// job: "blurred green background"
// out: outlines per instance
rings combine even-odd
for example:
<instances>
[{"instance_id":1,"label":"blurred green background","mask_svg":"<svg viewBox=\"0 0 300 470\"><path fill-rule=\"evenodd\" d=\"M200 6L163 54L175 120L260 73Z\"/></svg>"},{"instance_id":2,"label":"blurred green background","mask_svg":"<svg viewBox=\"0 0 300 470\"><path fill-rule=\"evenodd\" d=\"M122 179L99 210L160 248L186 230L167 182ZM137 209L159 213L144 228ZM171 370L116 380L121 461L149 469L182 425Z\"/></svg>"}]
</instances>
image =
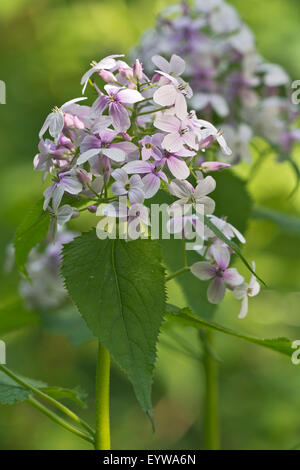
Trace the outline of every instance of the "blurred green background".
<instances>
[{"instance_id":1,"label":"blurred green background","mask_svg":"<svg viewBox=\"0 0 300 470\"><path fill-rule=\"evenodd\" d=\"M32 159L36 152L40 125L51 108L81 94L79 80L91 61L113 53L127 53L137 42L144 29L153 25L156 14L166 5L174 2L151 0L103 0L1 0L0 5L0 78L7 84L7 105L0 105L0 149L1 161L0 184L0 257L4 264L6 246L11 240L17 226L30 206L40 197L42 191L41 174L32 172ZM220 361L220 378L222 447L226 449L288 449L300 442L300 370L286 358L232 338L218 335L216 349ZM153 436L148 422L138 407L130 385L115 366L112 371L112 446L117 449L196 449L202 446L201 432L203 389L203 372L200 360L197 334L189 330L176 331L192 351L193 358L178 352L174 343L164 341L160 347L153 396L157 419L157 433ZM252 220L249 225L245 254L249 260L255 259L258 271L269 287L251 302L246 320L237 320L239 303L228 296L215 317L221 324L263 337L286 336L292 339L300 339L300 230L296 228L294 235L264 220ZM95 345L93 341L75 349L65 337L44 332L36 318L36 324L3 335L0 326L0 337L7 341L8 366L26 376L44 380L50 384L73 387L79 384L89 393L88 408L82 413L92 422L93 393L95 369ZM270 60L284 65L293 79L300 79L300 43L299 36L300 4L298 0L237 0L231 2L255 32L259 51ZM0 449L70 449L89 448L88 444L69 434L24 403L11 407L0 406ZM280 165L271 157L266 159L248 188L256 204L281 210L300 218L300 190L292 199L287 198L295 183L293 172L287 164ZM6 316L22 312L22 305L17 292L18 274L0 274L0 325L5 323ZM171 288L171 302L184 306L184 299L175 281ZM248 168L240 168L239 173L247 174ZM27 320L31 323L35 316L28 314Z\"/></svg>"}]
</instances>

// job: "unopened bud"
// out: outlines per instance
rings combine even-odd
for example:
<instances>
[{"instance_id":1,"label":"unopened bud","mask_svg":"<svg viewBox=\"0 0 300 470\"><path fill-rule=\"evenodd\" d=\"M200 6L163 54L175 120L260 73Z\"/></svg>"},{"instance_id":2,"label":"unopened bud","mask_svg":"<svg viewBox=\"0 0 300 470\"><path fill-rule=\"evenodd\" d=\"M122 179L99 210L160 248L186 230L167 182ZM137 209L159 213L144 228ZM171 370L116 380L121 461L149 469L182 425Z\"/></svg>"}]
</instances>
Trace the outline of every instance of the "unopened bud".
<instances>
[{"instance_id":1,"label":"unopened bud","mask_svg":"<svg viewBox=\"0 0 300 470\"><path fill-rule=\"evenodd\" d=\"M100 70L98 73L99 75L105 82L110 83L115 83L117 81L113 73L109 71L105 70Z\"/></svg>"},{"instance_id":2,"label":"unopened bud","mask_svg":"<svg viewBox=\"0 0 300 470\"><path fill-rule=\"evenodd\" d=\"M133 75L138 81L142 81L143 77L143 69L142 65L138 59L137 58L133 66Z\"/></svg>"},{"instance_id":3,"label":"unopened bud","mask_svg":"<svg viewBox=\"0 0 300 470\"><path fill-rule=\"evenodd\" d=\"M90 184L91 182L91 180L88 174L85 172L81 170L77 170L76 174L78 179L83 185Z\"/></svg>"},{"instance_id":4,"label":"unopened bud","mask_svg":"<svg viewBox=\"0 0 300 470\"><path fill-rule=\"evenodd\" d=\"M119 67L119 72L122 77L130 81L133 79L133 73L132 69L128 68Z\"/></svg>"},{"instance_id":5,"label":"unopened bud","mask_svg":"<svg viewBox=\"0 0 300 470\"><path fill-rule=\"evenodd\" d=\"M96 205L92 205L88 207L88 211L92 213L96 213L98 208Z\"/></svg>"},{"instance_id":6,"label":"unopened bud","mask_svg":"<svg viewBox=\"0 0 300 470\"><path fill-rule=\"evenodd\" d=\"M203 162L201 166L202 171L205 173L213 172L218 171L222 169L230 167L232 165L225 163L223 163L215 161L211 161L209 162Z\"/></svg>"}]
</instances>

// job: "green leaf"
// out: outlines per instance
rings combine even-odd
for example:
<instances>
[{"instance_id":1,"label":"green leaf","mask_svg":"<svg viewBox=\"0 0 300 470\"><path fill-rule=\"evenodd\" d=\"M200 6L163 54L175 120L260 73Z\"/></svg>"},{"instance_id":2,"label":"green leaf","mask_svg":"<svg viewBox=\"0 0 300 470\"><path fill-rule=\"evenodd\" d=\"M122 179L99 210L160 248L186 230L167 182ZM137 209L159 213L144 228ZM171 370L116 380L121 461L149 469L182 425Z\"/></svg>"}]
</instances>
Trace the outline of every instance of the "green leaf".
<instances>
[{"instance_id":1,"label":"green leaf","mask_svg":"<svg viewBox=\"0 0 300 470\"><path fill-rule=\"evenodd\" d=\"M15 259L17 267L21 273L25 275L28 279L28 274L25 266L28 255L32 248L34 247L47 236L50 220L49 212L43 210L43 200L39 200L32 208L25 217L17 229L14 240L15 254Z\"/></svg>"},{"instance_id":2,"label":"green leaf","mask_svg":"<svg viewBox=\"0 0 300 470\"><path fill-rule=\"evenodd\" d=\"M9 377L5 373L0 371L0 403L3 404L14 404L14 403L27 400L32 392L24 388ZM26 378L19 376L29 384L37 388L45 387L47 385L43 382Z\"/></svg>"},{"instance_id":3,"label":"green leaf","mask_svg":"<svg viewBox=\"0 0 300 470\"><path fill-rule=\"evenodd\" d=\"M23 300L15 296L0 300L0 337L4 335L20 328L39 323L40 320L38 314L26 310L23 305Z\"/></svg>"},{"instance_id":4,"label":"green leaf","mask_svg":"<svg viewBox=\"0 0 300 470\"><path fill-rule=\"evenodd\" d=\"M156 346L159 330L165 309L164 270L161 265L160 249L156 242L149 240L139 240L127 242L123 240L99 240L96 235L95 229L75 239L70 243L64 246L62 272L67 290L92 332L109 351L111 355L128 376L133 385L137 397L144 411L148 412L152 410L151 399L152 376L156 357Z\"/></svg>"},{"instance_id":5,"label":"green leaf","mask_svg":"<svg viewBox=\"0 0 300 470\"><path fill-rule=\"evenodd\" d=\"M68 399L83 407L85 407L84 401L87 395L78 388L72 389L68 389L60 387L50 387L44 382L27 378L18 374L18 377L28 384L42 391L52 397L59 400L62 399ZM7 376L4 372L0 371L0 404L13 404L17 402L25 401L34 393L17 383L11 378Z\"/></svg>"},{"instance_id":6,"label":"green leaf","mask_svg":"<svg viewBox=\"0 0 300 470\"><path fill-rule=\"evenodd\" d=\"M57 400L66 399L68 399L74 402L83 408L87 407L86 406L85 399L87 398L87 394L80 389L80 387L74 388L75 389L70 389L59 387L40 387L40 390Z\"/></svg>"},{"instance_id":7,"label":"green leaf","mask_svg":"<svg viewBox=\"0 0 300 470\"><path fill-rule=\"evenodd\" d=\"M264 207L255 207L252 212L252 217L256 219L260 219L267 220L274 222L282 231L291 235L300 235L300 217L298 217L268 208Z\"/></svg>"},{"instance_id":8,"label":"green leaf","mask_svg":"<svg viewBox=\"0 0 300 470\"><path fill-rule=\"evenodd\" d=\"M292 346L292 341L286 338L265 339L253 336L238 332L213 322L202 319L192 313L188 308L180 309L174 306L167 305L167 315L166 320L175 321L181 325L193 327L197 329L206 329L218 331L258 345L282 354L286 356L291 357L293 351Z\"/></svg>"}]
</instances>

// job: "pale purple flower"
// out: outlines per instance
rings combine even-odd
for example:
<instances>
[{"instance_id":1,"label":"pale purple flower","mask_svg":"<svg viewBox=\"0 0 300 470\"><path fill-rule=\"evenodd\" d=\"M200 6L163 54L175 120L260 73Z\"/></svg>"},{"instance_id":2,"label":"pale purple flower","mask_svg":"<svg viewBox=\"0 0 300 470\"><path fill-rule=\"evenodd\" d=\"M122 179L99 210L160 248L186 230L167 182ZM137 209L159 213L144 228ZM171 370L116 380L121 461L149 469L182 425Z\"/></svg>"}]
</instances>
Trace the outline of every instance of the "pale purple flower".
<instances>
[{"instance_id":1,"label":"pale purple flower","mask_svg":"<svg viewBox=\"0 0 300 470\"><path fill-rule=\"evenodd\" d=\"M152 57L152 61L160 70L161 71L172 76L177 77L178 77L184 73L185 67L185 62L182 58L175 54L173 54L169 62L163 57L159 55L156 55Z\"/></svg>"},{"instance_id":2,"label":"pale purple flower","mask_svg":"<svg viewBox=\"0 0 300 470\"><path fill-rule=\"evenodd\" d=\"M164 166L166 162L170 171L175 178L182 180L186 179L190 175L190 171L186 163L181 157L191 157L195 155L195 152L191 152L185 149L183 149L176 152L171 152L164 150L163 153L163 157L160 162Z\"/></svg>"},{"instance_id":3,"label":"pale purple flower","mask_svg":"<svg viewBox=\"0 0 300 470\"><path fill-rule=\"evenodd\" d=\"M56 140L61 133L63 129L65 124L64 119L64 113L68 111L68 106L83 100L88 99L85 97L79 97L81 98L76 98L69 101L63 104L60 108L56 107L53 110L47 117L39 133L40 140L48 129L51 136Z\"/></svg>"},{"instance_id":4,"label":"pale purple flower","mask_svg":"<svg viewBox=\"0 0 300 470\"><path fill-rule=\"evenodd\" d=\"M82 93L84 93L88 82L91 76L96 72L98 72L98 73L102 70L109 70L114 68L116 64L115 58L122 57L125 55L112 55L106 57L97 63L98 62L92 62L91 65L91 69L88 70L83 76L81 80L80 84L83 85Z\"/></svg>"},{"instance_id":5,"label":"pale purple flower","mask_svg":"<svg viewBox=\"0 0 300 470\"><path fill-rule=\"evenodd\" d=\"M248 297L252 297L258 295L258 294L260 290L260 286L254 274L252 274L249 283L244 283L234 288L233 293L236 298L243 301L242 302L241 309L238 318L243 319L247 315L248 309ZM254 272L255 270L255 264L256 263L252 262L252 268Z\"/></svg>"},{"instance_id":6,"label":"pale purple flower","mask_svg":"<svg viewBox=\"0 0 300 470\"><path fill-rule=\"evenodd\" d=\"M204 212L207 214L212 214L215 209L215 204L214 200L207 196L209 194L215 190L216 184L215 180L210 176L208 176L202 180L199 181L195 189L188 181L175 179L169 185L170 193L179 198L174 204L181 204L179 205L191 204L195 205L199 204L204 206Z\"/></svg>"},{"instance_id":7,"label":"pale purple flower","mask_svg":"<svg viewBox=\"0 0 300 470\"><path fill-rule=\"evenodd\" d=\"M137 147L133 143L129 142L112 142L119 133L110 129L106 129L97 133L97 135L89 135L84 138L81 144L81 155L78 157L77 164L80 165L98 156L105 156L117 163L124 162L127 156L138 151Z\"/></svg>"},{"instance_id":8,"label":"pale purple flower","mask_svg":"<svg viewBox=\"0 0 300 470\"><path fill-rule=\"evenodd\" d=\"M242 284L244 279L235 268L228 268L230 260L230 253L226 247L216 250L215 257L216 264L212 265L207 262L197 262L191 266L191 272L202 281L211 280L207 291L207 295L209 302L216 304L222 301L225 295L226 286L234 288Z\"/></svg>"},{"instance_id":9,"label":"pale purple flower","mask_svg":"<svg viewBox=\"0 0 300 470\"><path fill-rule=\"evenodd\" d=\"M153 101L158 104L162 106L174 106L175 113L180 119L184 119L187 114L187 106L185 97L191 98L193 94L192 90L189 85L185 82L179 77L175 78L170 75L160 71L157 71L157 73L161 74L171 82L160 87L155 92L153 96Z\"/></svg>"},{"instance_id":10,"label":"pale purple flower","mask_svg":"<svg viewBox=\"0 0 300 470\"><path fill-rule=\"evenodd\" d=\"M167 133L162 142L162 147L171 152L176 152L184 148L185 145L193 149L197 149L196 139L194 134L187 126L185 122L183 122L175 116L168 114L164 113L160 113L156 118L154 122L154 126L159 129Z\"/></svg>"},{"instance_id":11,"label":"pale purple flower","mask_svg":"<svg viewBox=\"0 0 300 470\"><path fill-rule=\"evenodd\" d=\"M161 133L157 133L152 136L148 135L147 135L140 140L139 143L142 148L141 151L142 159L145 160L152 158L155 160L161 160L162 156L162 153L160 149L162 141L165 135Z\"/></svg>"},{"instance_id":12,"label":"pale purple flower","mask_svg":"<svg viewBox=\"0 0 300 470\"><path fill-rule=\"evenodd\" d=\"M131 204L138 203L142 203L144 200L144 192L143 190L144 186L140 176L136 174L133 175L129 178L125 170L120 167L112 172L112 177L116 180L112 185L112 190L115 195L120 196L128 195L129 200Z\"/></svg>"},{"instance_id":13,"label":"pale purple flower","mask_svg":"<svg viewBox=\"0 0 300 470\"><path fill-rule=\"evenodd\" d=\"M69 172L60 173L57 178L50 187L45 190L44 195L45 199L43 207L45 211L49 205L51 198L52 200L52 208L55 212L60 204L63 196L65 192L73 195L77 195L82 191L83 187L77 177L74 173L69 171Z\"/></svg>"},{"instance_id":14,"label":"pale purple flower","mask_svg":"<svg viewBox=\"0 0 300 470\"><path fill-rule=\"evenodd\" d=\"M114 128L119 132L125 132L130 126L130 119L128 111L126 108L126 104L132 104L143 100L145 98L136 90L125 88L118 87L113 85L105 85L104 88L108 95L101 93L100 95L94 103L92 107L93 111L100 114L108 107Z\"/></svg>"},{"instance_id":15,"label":"pale purple flower","mask_svg":"<svg viewBox=\"0 0 300 470\"><path fill-rule=\"evenodd\" d=\"M151 163L147 161L133 161L124 165L123 168L128 174L140 174L144 175L142 178L144 194L147 199L152 197L158 192L161 183L161 179L167 183L168 183L167 177L161 169L160 162Z\"/></svg>"},{"instance_id":16,"label":"pale purple flower","mask_svg":"<svg viewBox=\"0 0 300 470\"><path fill-rule=\"evenodd\" d=\"M242 243L246 243L246 241L243 235L231 224L225 220L219 218L214 215L210 215L207 217L209 217L211 221L225 236L227 238L230 240L235 237ZM215 235L211 232L211 237Z\"/></svg>"}]
</instances>

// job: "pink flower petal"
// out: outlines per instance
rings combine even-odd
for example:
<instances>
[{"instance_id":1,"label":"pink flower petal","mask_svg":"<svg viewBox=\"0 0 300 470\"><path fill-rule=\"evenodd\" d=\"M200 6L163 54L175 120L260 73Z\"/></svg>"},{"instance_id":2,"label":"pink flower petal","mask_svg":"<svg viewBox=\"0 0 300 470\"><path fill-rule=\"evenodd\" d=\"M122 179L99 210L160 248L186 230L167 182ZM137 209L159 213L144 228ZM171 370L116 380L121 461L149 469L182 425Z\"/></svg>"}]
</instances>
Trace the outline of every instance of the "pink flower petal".
<instances>
[{"instance_id":1,"label":"pink flower petal","mask_svg":"<svg viewBox=\"0 0 300 470\"><path fill-rule=\"evenodd\" d=\"M208 288L207 293L208 299L210 303L216 304L220 303L223 299L225 295L225 284L222 278L218 277L215 277L211 282Z\"/></svg>"},{"instance_id":2,"label":"pink flower petal","mask_svg":"<svg viewBox=\"0 0 300 470\"><path fill-rule=\"evenodd\" d=\"M174 104L176 99L177 92L174 86L172 85L165 85L156 90L153 96L153 98L154 102L162 106L170 106Z\"/></svg>"},{"instance_id":3,"label":"pink flower petal","mask_svg":"<svg viewBox=\"0 0 300 470\"><path fill-rule=\"evenodd\" d=\"M216 274L216 270L215 269L212 265L207 262L197 262L191 266L191 270L192 274L193 274L201 280L206 281L204 280L209 280L214 278Z\"/></svg>"},{"instance_id":4,"label":"pink flower petal","mask_svg":"<svg viewBox=\"0 0 300 470\"><path fill-rule=\"evenodd\" d=\"M167 164L169 168L169 169L175 178L181 179L185 179L189 176L190 172L190 171L185 162L174 156L172 156L167 159Z\"/></svg>"}]
</instances>

